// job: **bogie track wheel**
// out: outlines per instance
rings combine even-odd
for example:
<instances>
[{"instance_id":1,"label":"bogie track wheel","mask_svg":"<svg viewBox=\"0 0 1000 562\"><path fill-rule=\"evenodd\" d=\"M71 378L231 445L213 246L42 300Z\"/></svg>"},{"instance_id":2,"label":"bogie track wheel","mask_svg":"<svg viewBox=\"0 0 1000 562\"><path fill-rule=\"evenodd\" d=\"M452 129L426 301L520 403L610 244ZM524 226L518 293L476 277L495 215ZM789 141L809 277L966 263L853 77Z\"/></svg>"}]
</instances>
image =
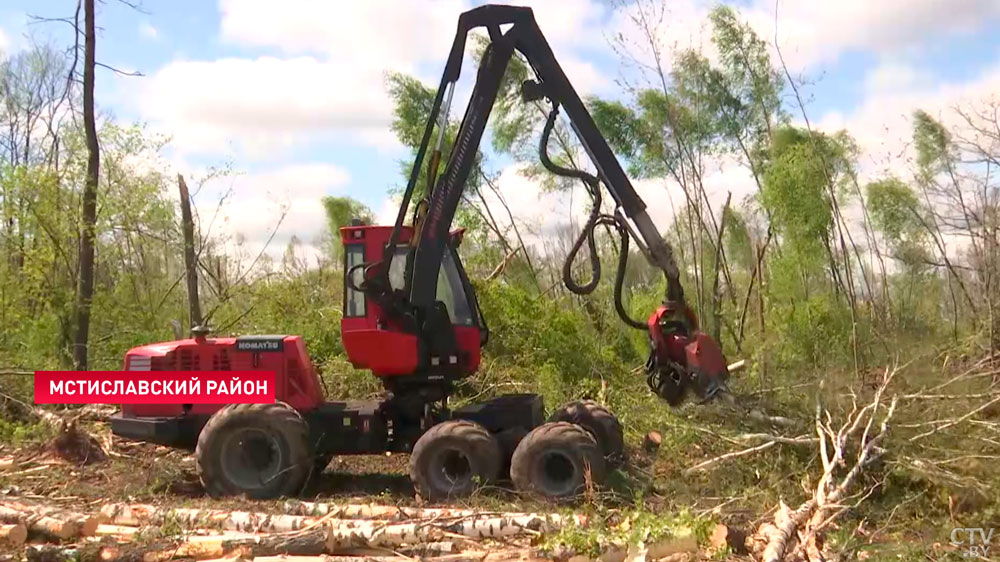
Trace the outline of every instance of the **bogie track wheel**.
<instances>
[{"instance_id":1,"label":"bogie track wheel","mask_svg":"<svg viewBox=\"0 0 1000 562\"><path fill-rule=\"evenodd\" d=\"M198 473L205 490L213 497L244 494L257 500L297 494L301 489L312 468L313 463L308 440L308 426L299 413L286 404L279 402L263 404L237 404L226 406L213 415L200 433L195 453Z\"/></svg>"},{"instance_id":2,"label":"bogie track wheel","mask_svg":"<svg viewBox=\"0 0 1000 562\"><path fill-rule=\"evenodd\" d=\"M625 458L623 430L616 416L603 406L593 400L582 400L572 402L555 411L549 418L548 422L567 422L581 426L594 436L603 453L608 467L616 468L624 464Z\"/></svg>"},{"instance_id":3,"label":"bogie track wheel","mask_svg":"<svg viewBox=\"0 0 1000 562\"><path fill-rule=\"evenodd\" d=\"M412 482L420 496L432 501L469 495L479 486L496 479L502 464L501 449L495 437L482 426L471 421L454 420L443 422L432 427L417 440L410 457L409 470Z\"/></svg>"},{"instance_id":4,"label":"bogie track wheel","mask_svg":"<svg viewBox=\"0 0 1000 562\"><path fill-rule=\"evenodd\" d=\"M597 486L604 482L606 471L604 456L594 436L580 426L566 422L552 422L541 425L525 436L516 449L511 460L511 478L517 489L552 499L567 499L579 495L590 485Z\"/></svg>"}]
</instances>

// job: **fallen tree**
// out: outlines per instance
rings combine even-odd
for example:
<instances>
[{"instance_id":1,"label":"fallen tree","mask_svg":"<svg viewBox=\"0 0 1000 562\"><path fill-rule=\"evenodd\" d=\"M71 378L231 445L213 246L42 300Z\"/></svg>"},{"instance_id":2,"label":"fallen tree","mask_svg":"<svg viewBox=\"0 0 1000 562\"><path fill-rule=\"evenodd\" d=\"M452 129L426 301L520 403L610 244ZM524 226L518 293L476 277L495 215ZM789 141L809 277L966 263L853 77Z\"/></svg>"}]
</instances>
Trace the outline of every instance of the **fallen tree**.
<instances>
[{"instance_id":1,"label":"fallen tree","mask_svg":"<svg viewBox=\"0 0 1000 562\"><path fill-rule=\"evenodd\" d=\"M832 414L817 401L815 417L815 430L823 471L813 490L813 495L793 510L783 502L779 504L772 521L764 522L750 540L751 549L762 562L779 562L787 560L825 561L822 534L835 520L869 496L873 489L854 494L860 474L886 452L882 445L898 405L898 398L894 397L886 403L886 391L899 369L887 367L870 401L861 407L856 400L841 424L835 426ZM857 451L852 462L848 461L851 451Z\"/></svg>"}]
</instances>

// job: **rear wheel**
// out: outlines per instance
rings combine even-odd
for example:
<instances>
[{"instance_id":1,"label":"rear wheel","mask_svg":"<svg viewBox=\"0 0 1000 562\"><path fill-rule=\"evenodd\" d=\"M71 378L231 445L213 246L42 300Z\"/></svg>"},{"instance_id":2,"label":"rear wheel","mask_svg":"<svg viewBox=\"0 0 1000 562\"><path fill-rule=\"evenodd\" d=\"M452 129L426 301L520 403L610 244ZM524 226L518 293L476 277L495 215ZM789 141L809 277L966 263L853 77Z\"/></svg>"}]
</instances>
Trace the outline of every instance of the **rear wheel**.
<instances>
[{"instance_id":1,"label":"rear wheel","mask_svg":"<svg viewBox=\"0 0 1000 562\"><path fill-rule=\"evenodd\" d=\"M500 447L497 441L483 426L470 421L452 420L435 425L418 439L411 454L409 468L411 479L418 493L426 499L433 500L465 496L473 492L477 486L496 479L502 463Z\"/></svg>"},{"instance_id":2,"label":"rear wheel","mask_svg":"<svg viewBox=\"0 0 1000 562\"><path fill-rule=\"evenodd\" d=\"M295 494L300 490L313 466L308 444L308 426L299 413L284 403L229 405L215 413L201 431L195 453L198 473L205 490L213 497L244 494L255 499L266 499Z\"/></svg>"},{"instance_id":3,"label":"rear wheel","mask_svg":"<svg viewBox=\"0 0 1000 562\"><path fill-rule=\"evenodd\" d=\"M534 493L551 499L566 499L580 494L588 484L598 485L603 482L605 475L605 459L593 435L580 426L565 422L553 422L537 427L522 440L514 452L511 462L511 478L517 489Z\"/></svg>"},{"instance_id":4,"label":"rear wheel","mask_svg":"<svg viewBox=\"0 0 1000 562\"><path fill-rule=\"evenodd\" d=\"M607 465L613 468L621 466L625 462L624 441L622 428L616 417L605 407L592 400L583 400L569 403L551 415L548 422L567 422L581 426L594 436L604 455Z\"/></svg>"}]
</instances>

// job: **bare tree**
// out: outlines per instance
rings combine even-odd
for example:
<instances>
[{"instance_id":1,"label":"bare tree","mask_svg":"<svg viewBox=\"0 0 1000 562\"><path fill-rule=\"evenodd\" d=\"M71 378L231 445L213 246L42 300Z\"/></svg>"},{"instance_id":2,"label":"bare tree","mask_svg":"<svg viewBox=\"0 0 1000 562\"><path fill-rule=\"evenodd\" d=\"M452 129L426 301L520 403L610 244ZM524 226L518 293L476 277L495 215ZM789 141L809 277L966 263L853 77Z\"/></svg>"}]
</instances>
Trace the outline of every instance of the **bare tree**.
<instances>
[{"instance_id":1,"label":"bare tree","mask_svg":"<svg viewBox=\"0 0 1000 562\"><path fill-rule=\"evenodd\" d=\"M75 368L79 370L86 370L88 366L88 343L90 320L90 311L94 288L95 234L97 193L99 176L100 150L96 127L94 95L96 38L95 25L94 0L83 0L85 11L85 45L83 95L83 115L88 156L85 183L82 199L82 209L81 232L79 248L79 276L76 300L76 327L73 353Z\"/></svg>"}]
</instances>

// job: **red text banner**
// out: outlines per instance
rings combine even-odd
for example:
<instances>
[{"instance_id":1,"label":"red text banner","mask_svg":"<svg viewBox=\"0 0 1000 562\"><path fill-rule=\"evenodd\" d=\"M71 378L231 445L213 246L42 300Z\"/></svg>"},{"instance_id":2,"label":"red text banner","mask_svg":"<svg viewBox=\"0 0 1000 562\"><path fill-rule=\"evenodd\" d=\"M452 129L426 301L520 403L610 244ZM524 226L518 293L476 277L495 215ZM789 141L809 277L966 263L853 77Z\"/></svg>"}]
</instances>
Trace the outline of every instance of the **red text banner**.
<instances>
[{"instance_id":1,"label":"red text banner","mask_svg":"<svg viewBox=\"0 0 1000 562\"><path fill-rule=\"evenodd\" d=\"M272 403L275 399L275 373L262 371L35 371L35 404L199 404Z\"/></svg>"}]
</instances>

